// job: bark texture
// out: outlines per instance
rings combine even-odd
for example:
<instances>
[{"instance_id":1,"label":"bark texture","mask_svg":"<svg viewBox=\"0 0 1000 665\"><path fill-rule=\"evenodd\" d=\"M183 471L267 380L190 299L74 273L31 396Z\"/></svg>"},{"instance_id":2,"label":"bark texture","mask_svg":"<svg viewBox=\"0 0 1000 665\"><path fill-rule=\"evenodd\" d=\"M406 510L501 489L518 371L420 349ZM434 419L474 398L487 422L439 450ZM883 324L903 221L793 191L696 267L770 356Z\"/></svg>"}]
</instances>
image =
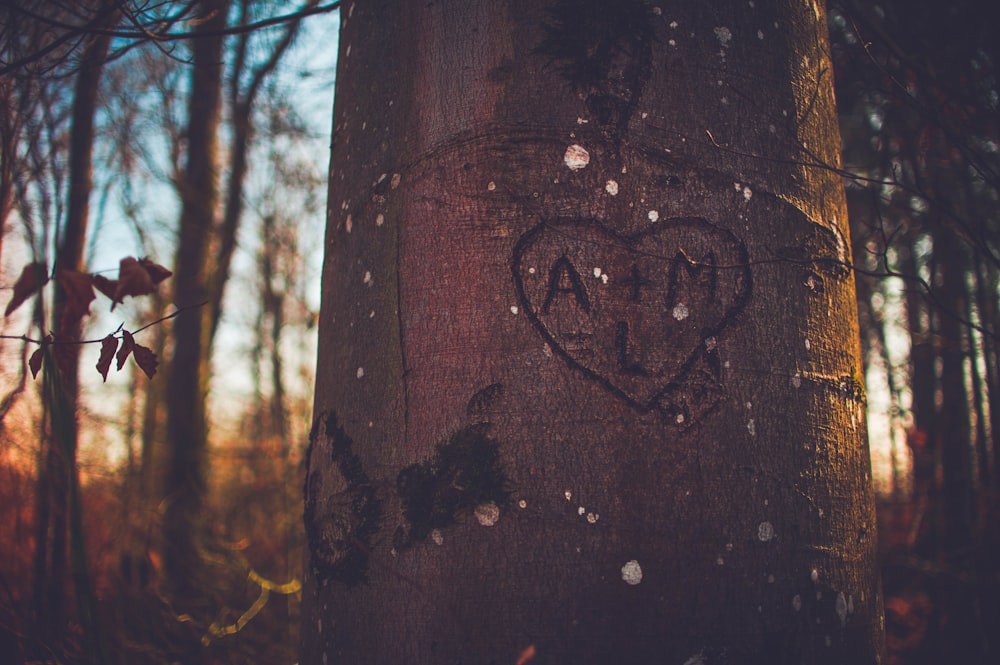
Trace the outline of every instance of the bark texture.
<instances>
[{"instance_id":1,"label":"bark texture","mask_svg":"<svg viewBox=\"0 0 1000 665\"><path fill-rule=\"evenodd\" d=\"M315 411L305 486L308 555L303 630L305 663L874 663L882 654L881 599L874 563L875 528L854 295L843 190L835 173L839 148L823 7L812 3L687 2L678 7L568 0L556 2L347 3L342 15Z\"/></svg>"}]
</instances>

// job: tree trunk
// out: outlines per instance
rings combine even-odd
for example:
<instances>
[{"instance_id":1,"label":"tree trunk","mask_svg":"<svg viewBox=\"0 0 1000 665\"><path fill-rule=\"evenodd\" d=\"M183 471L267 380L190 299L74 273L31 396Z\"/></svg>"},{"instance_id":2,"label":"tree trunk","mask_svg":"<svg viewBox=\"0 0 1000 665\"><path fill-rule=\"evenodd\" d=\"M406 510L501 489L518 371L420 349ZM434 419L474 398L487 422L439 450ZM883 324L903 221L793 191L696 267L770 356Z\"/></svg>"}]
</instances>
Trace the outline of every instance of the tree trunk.
<instances>
[{"instance_id":1,"label":"tree trunk","mask_svg":"<svg viewBox=\"0 0 1000 665\"><path fill-rule=\"evenodd\" d=\"M874 516L853 281L842 184L834 172L803 163L837 165L839 147L823 7L809 3L770 8L741 2L689 3L663 10L635 0L610 4L596 0L410 3L385 1L345 5L342 16L314 423L307 468L305 521L309 545L303 623L304 663L875 663L882 653L881 598L875 565Z\"/></svg>"},{"instance_id":2,"label":"tree trunk","mask_svg":"<svg viewBox=\"0 0 1000 665\"><path fill-rule=\"evenodd\" d=\"M94 125L101 77L111 38L101 34L91 37L82 50L74 87L68 170L69 182L66 219L59 232L53 270L55 277L53 327L56 344L47 352L44 385L45 412L50 420L48 431L52 439L44 448L49 458L46 466L49 498L40 500L39 520L51 521L50 529L40 526L35 530L39 536L48 531L45 539L36 542L37 548L49 548L48 557L38 556L35 561L47 561L41 586L47 602L39 608L43 616L38 617L63 640L65 631L64 600L69 597L67 579L67 553L71 556L69 567L79 614L77 618L84 633L86 657L96 662L104 658L103 635L97 615L96 600L90 580L84 540L77 459L78 438L79 360L83 310L79 301L74 301L63 275L84 272L84 251L89 219L89 200L93 187L92 157L95 131ZM108 3L101 11L100 28L112 27L120 14Z\"/></svg>"},{"instance_id":3,"label":"tree trunk","mask_svg":"<svg viewBox=\"0 0 1000 665\"><path fill-rule=\"evenodd\" d=\"M208 343L211 320L208 274L210 241L218 199L218 130L221 108L222 49L224 38L220 31L226 24L228 0L204 0L201 5L192 45L191 85L188 110L187 163L182 184L182 209L174 274L174 301L182 310L175 319L173 352L166 395L167 417L166 429L170 457L165 480L164 543L164 563L169 585L183 604L204 596L203 579L198 575L201 568L202 512L206 489L207 426L205 408L209 368Z\"/></svg>"}]
</instances>

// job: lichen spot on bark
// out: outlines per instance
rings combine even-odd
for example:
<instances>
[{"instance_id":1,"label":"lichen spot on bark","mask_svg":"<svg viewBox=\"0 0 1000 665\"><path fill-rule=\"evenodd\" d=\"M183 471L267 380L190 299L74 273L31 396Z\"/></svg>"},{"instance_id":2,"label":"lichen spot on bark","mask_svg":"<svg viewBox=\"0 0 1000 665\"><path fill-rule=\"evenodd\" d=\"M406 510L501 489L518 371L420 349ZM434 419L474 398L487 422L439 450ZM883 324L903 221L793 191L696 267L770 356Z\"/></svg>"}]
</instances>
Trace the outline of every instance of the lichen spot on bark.
<instances>
[{"instance_id":1,"label":"lichen spot on bark","mask_svg":"<svg viewBox=\"0 0 1000 665\"><path fill-rule=\"evenodd\" d=\"M577 171L583 169L589 164L590 158L589 152L582 146L578 144L573 144L567 147L564 156L564 163L570 170Z\"/></svg>"},{"instance_id":2,"label":"lichen spot on bark","mask_svg":"<svg viewBox=\"0 0 1000 665\"><path fill-rule=\"evenodd\" d=\"M626 562L621 569L621 574L622 580L628 584L633 586L637 585L641 582L643 574L641 567L638 561L633 559Z\"/></svg>"}]
</instances>

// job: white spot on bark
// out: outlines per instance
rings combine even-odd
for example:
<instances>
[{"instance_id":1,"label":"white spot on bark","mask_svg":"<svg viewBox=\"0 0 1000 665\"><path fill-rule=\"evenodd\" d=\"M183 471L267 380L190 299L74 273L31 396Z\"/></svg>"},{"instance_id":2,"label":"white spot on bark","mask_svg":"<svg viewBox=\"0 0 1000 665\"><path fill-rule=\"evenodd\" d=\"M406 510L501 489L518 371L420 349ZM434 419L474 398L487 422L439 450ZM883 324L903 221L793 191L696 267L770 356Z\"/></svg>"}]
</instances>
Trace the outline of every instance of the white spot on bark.
<instances>
[{"instance_id":1,"label":"white spot on bark","mask_svg":"<svg viewBox=\"0 0 1000 665\"><path fill-rule=\"evenodd\" d=\"M685 418L684 414L678 414L675 418L675 422L678 424L682 424L685 422Z\"/></svg>"},{"instance_id":2,"label":"white spot on bark","mask_svg":"<svg viewBox=\"0 0 1000 665\"><path fill-rule=\"evenodd\" d=\"M671 21L671 22L669 25L670 28L675 29L678 27L678 22L676 21Z\"/></svg>"},{"instance_id":3,"label":"white spot on bark","mask_svg":"<svg viewBox=\"0 0 1000 665\"><path fill-rule=\"evenodd\" d=\"M790 381L792 387L797 389L801 387L802 381L800 373L796 372L792 377Z\"/></svg>"},{"instance_id":4,"label":"white spot on bark","mask_svg":"<svg viewBox=\"0 0 1000 665\"><path fill-rule=\"evenodd\" d=\"M358 367L356 371L356 378L359 379L363 378L365 373L364 372L364 368L362 367Z\"/></svg>"},{"instance_id":5,"label":"white spot on bark","mask_svg":"<svg viewBox=\"0 0 1000 665\"><path fill-rule=\"evenodd\" d=\"M764 34L762 30L758 30L757 32L757 36L759 40L763 40L764 38Z\"/></svg>"},{"instance_id":6,"label":"white spot on bark","mask_svg":"<svg viewBox=\"0 0 1000 665\"><path fill-rule=\"evenodd\" d=\"M756 429L754 420L750 419L747 424L747 429L751 437L754 437L756 433Z\"/></svg>"},{"instance_id":7,"label":"white spot on bark","mask_svg":"<svg viewBox=\"0 0 1000 665\"><path fill-rule=\"evenodd\" d=\"M792 599L792 605L793 609L797 612L801 610L802 604L801 596L797 593Z\"/></svg>"},{"instance_id":8,"label":"white spot on bark","mask_svg":"<svg viewBox=\"0 0 1000 665\"><path fill-rule=\"evenodd\" d=\"M383 225L385 221L384 214L380 213L376 215L376 224L377 226L381 226Z\"/></svg>"},{"instance_id":9,"label":"white spot on bark","mask_svg":"<svg viewBox=\"0 0 1000 665\"><path fill-rule=\"evenodd\" d=\"M810 573L810 580L815 583L818 582L819 576L818 570L816 569L812 569Z\"/></svg>"},{"instance_id":10,"label":"white spot on bark","mask_svg":"<svg viewBox=\"0 0 1000 665\"><path fill-rule=\"evenodd\" d=\"M590 158L589 152L582 146L578 144L574 144L567 147L564 157L564 162L569 169L576 171L584 168L589 164Z\"/></svg>"},{"instance_id":11,"label":"white spot on bark","mask_svg":"<svg viewBox=\"0 0 1000 665\"><path fill-rule=\"evenodd\" d=\"M672 315L676 320L680 321L686 319L689 315L689 310L687 306L683 303L679 303L674 307L672 311Z\"/></svg>"},{"instance_id":12,"label":"white spot on bark","mask_svg":"<svg viewBox=\"0 0 1000 665\"><path fill-rule=\"evenodd\" d=\"M572 491L568 489L564 491L564 496L567 501L571 501L572 497Z\"/></svg>"},{"instance_id":13,"label":"white spot on bark","mask_svg":"<svg viewBox=\"0 0 1000 665\"><path fill-rule=\"evenodd\" d=\"M511 314L518 314L519 310L518 306L514 305L510 306L510 308Z\"/></svg>"},{"instance_id":14,"label":"white spot on bark","mask_svg":"<svg viewBox=\"0 0 1000 665\"><path fill-rule=\"evenodd\" d=\"M391 189L395 190L399 186L401 179L401 175L398 173L394 173L391 178L390 185Z\"/></svg>"},{"instance_id":15,"label":"white spot on bark","mask_svg":"<svg viewBox=\"0 0 1000 665\"><path fill-rule=\"evenodd\" d=\"M586 512L586 508L583 506L579 506L578 509L578 515L583 516Z\"/></svg>"},{"instance_id":16,"label":"white spot on bark","mask_svg":"<svg viewBox=\"0 0 1000 665\"><path fill-rule=\"evenodd\" d=\"M431 533L431 537L434 543L439 546L443 545L444 540L442 532L438 529L434 529Z\"/></svg>"},{"instance_id":17,"label":"white spot on bark","mask_svg":"<svg viewBox=\"0 0 1000 665\"><path fill-rule=\"evenodd\" d=\"M716 337L712 336L705 339L704 343L707 350L712 351L717 348L717 341Z\"/></svg>"},{"instance_id":18,"label":"white spot on bark","mask_svg":"<svg viewBox=\"0 0 1000 665\"><path fill-rule=\"evenodd\" d=\"M586 517L587 521L591 524L595 524L599 519L599 514L591 512L589 512Z\"/></svg>"},{"instance_id":19,"label":"white spot on bark","mask_svg":"<svg viewBox=\"0 0 1000 665\"><path fill-rule=\"evenodd\" d=\"M373 285L373 280L372 275L370 271L365 271L363 279L363 283L369 287Z\"/></svg>"},{"instance_id":20,"label":"white spot on bark","mask_svg":"<svg viewBox=\"0 0 1000 665\"><path fill-rule=\"evenodd\" d=\"M494 181L490 181L487 186L488 191L492 191L491 192L496 190L496 185Z\"/></svg>"},{"instance_id":21,"label":"white spot on bark","mask_svg":"<svg viewBox=\"0 0 1000 665\"><path fill-rule=\"evenodd\" d=\"M724 566L724 560L722 556L718 556L716 560L716 564L719 566Z\"/></svg>"},{"instance_id":22,"label":"white spot on bark","mask_svg":"<svg viewBox=\"0 0 1000 665\"><path fill-rule=\"evenodd\" d=\"M775 534L773 526L770 522L764 521L759 524L757 533L758 539L762 542L768 542L772 540Z\"/></svg>"},{"instance_id":23,"label":"white spot on bark","mask_svg":"<svg viewBox=\"0 0 1000 665\"><path fill-rule=\"evenodd\" d=\"M752 189L748 186L744 186L743 190L743 194L744 198L748 201L752 198L753 194Z\"/></svg>"},{"instance_id":24,"label":"white spot on bark","mask_svg":"<svg viewBox=\"0 0 1000 665\"><path fill-rule=\"evenodd\" d=\"M614 180L608 180L606 184L605 189L608 194L612 196L616 196L619 191L619 187L618 183Z\"/></svg>"},{"instance_id":25,"label":"white spot on bark","mask_svg":"<svg viewBox=\"0 0 1000 665\"><path fill-rule=\"evenodd\" d=\"M593 274L595 278L600 278L602 274L602 269L599 267L595 267L593 270Z\"/></svg>"},{"instance_id":26,"label":"white spot on bark","mask_svg":"<svg viewBox=\"0 0 1000 665\"><path fill-rule=\"evenodd\" d=\"M728 48L730 40L732 39L732 34L729 28L725 27L716 27L713 31L718 39L722 47Z\"/></svg>"},{"instance_id":27,"label":"white spot on bark","mask_svg":"<svg viewBox=\"0 0 1000 665\"><path fill-rule=\"evenodd\" d=\"M656 210L650 210L647 215L650 222L657 222L659 219L659 212Z\"/></svg>"},{"instance_id":28,"label":"white spot on bark","mask_svg":"<svg viewBox=\"0 0 1000 665\"><path fill-rule=\"evenodd\" d=\"M642 579L642 570L638 561L634 559L624 563L621 569L621 574L623 581L630 585L638 585Z\"/></svg>"},{"instance_id":29,"label":"white spot on bark","mask_svg":"<svg viewBox=\"0 0 1000 665\"><path fill-rule=\"evenodd\" d=\"M586 124L590 121L581 117L578 117L576 122L580 125Z\"/></svg>"},{"instance_id":30,"label":"white spot on bark","mask_svg":"<svg viewBox=\"0 0 1000 665\"><path fill-rule=\"evenodd\" d=\"M811 344L808 338L806 338L804 342L804 347L808 352L811 348Z\"/></svg>"},{"instance_id":31,"label":"white spot on bark","mask_svg":"<svg viewBox=\"0 0 1000 665\"><path fill-rule=\"evenodd\" d=\"M352 216L348 214L345 221L345 229L347 233L351 233L353 227Z\"/></svg>"},{"instance_id":32,"label":"white spot on bark","mask_svg":"<svg viewBox=\"0 0 1000 665\"><path fill-rule=\"evenodd\" d=\"M475 509L474 514L479 523L484 526L492 526L496 524L500 517L500 508L494 501L489 503L481 504Z\"/></svg>"},{"instance_id":33,"label":"white spot on bark","mask_svg":"<svg viewBox=\"0 0 1000 665\"><path fill-rule=\"evenodd\" d=\"M841 625L843 628L846 624L848 609L848 602L843 592L839 592L835 602L835 609L836 613L840 619Z\"/></svg>"}]
</instances>

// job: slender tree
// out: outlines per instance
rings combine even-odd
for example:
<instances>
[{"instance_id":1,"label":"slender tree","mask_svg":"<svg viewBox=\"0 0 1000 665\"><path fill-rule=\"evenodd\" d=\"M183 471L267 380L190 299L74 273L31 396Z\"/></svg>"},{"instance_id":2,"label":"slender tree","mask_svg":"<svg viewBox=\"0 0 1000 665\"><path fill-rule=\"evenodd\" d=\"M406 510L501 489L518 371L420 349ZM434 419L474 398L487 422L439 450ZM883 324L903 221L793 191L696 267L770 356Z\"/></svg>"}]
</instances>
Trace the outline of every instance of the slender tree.
<instances>
[{"instance_id":1,"label":"slender tree","mask_svg":"<svg viewBox=\"0 0 1000 665\"><path fill-rule=\"evenodd\" d=\"M207 308L201 306L209 300L210 246L218 197L218 131L222 110L223 35L221 31L226 25L229 0L204 0L198 9L199 17L192 42L191 86L188 106L187 161L180 185L182 211L179 226L175 265L174 300L184 310L175 318L174 345L166 396L167 414L166 426L169 454L165 484L167 498L164 519L165 567L172 589L184 603L204 596L204 579L200 576L202 539L204 535L203 511L206 489L207 424L205 412L208 378L208 337L211 324Z\"/></svg>"},{"instance_id":2,"label":"slender tree","mask_svg":"<svg viewBox=\"0 0 1000 665\"><path fill-rule=\"evenodd\" d=\"M315 408L305 488L308 553L303 627L305 663L680 663L729 662L876 663L882 651L880 590L874 563L874 519L854 290L843 189L837 173L839 146L823 3L654 3L587 0L409 3L386 0L346 5L342 11Z\"/></svg>"}]
</instances>

